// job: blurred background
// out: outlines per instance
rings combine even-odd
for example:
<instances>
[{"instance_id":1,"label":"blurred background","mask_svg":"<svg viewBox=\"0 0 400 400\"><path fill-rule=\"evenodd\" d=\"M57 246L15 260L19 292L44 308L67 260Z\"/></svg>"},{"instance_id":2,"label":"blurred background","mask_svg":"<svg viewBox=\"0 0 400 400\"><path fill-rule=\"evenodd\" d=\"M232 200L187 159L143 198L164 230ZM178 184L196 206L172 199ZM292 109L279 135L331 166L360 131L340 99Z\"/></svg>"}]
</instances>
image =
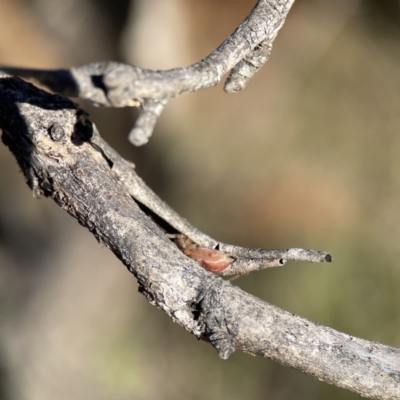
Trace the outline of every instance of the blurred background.
<instances>
[{"instance_id":1,"label":"blurred background","mask_svg":"<svg viewBox=\"0 0 400 400\"><path fill-rule=\"evenodd\" d=\"M137 171L160 196L196 226L220 241L251 247L285 248L300 247L331 251L334 264L291 263L283 267L254 273L233 282L248 292L282 308L351 335L400 347L400 53L400 2L396 0L297 0L274 45L271 59L240 94L226 95L221 86L178 98L167 106L148 145L135 149L126 138L136 116L134 109L97 109L82 103L108 142L137 166ZM140 296L134 277L83 228L49 199L34 200L9 150L0 143L0 400L183 399L357 399L356 395L261 358L237 352L227 361L221 361L213 347L194 338ZM42 68L61 68L111 59L160 70L195 63L217 47L247 15L257 1L233 0L0 0L0 64Z\"/></svg>"}]
</instances>

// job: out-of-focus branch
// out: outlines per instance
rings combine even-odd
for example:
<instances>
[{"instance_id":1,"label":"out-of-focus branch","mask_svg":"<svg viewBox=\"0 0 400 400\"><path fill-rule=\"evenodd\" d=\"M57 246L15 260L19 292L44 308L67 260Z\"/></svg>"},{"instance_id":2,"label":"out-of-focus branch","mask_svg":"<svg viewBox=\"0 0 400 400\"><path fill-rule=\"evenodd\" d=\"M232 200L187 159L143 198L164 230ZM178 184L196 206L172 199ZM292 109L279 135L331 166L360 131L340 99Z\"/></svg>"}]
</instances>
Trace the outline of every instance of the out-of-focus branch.
<instances>
[{"instance_id":1,"label":"out-of-focus branch","mask_svg":"<svg viewBox=\"0 0 400 400\"><path fill-rule=\"evenodd\" d=\"M54 91L64 95L86 99L97 105L111 107L140 106L142 111L129 135L129 140L136 146L145 144L151 135L158 118L168 101L182 94L209 88L218 84L227 72L231 73L225 85L225 92L239 92L268 59L271 51L273 42L284 22L294 0L260 0L250 14L229 38L203 60L188 67L162 71L154 71L114 62L104 62L90 64L68 70L36 70L5 67L0 67L3 71L14 75L33 78Z\"/></svg>"},{"instance_id":2,"label":"out-of-focus branch","mask_svg":"<svg viewBox=\"0 0 400 400\"><path fill-rule=\"evenodd\" d=\"M2 140L15 156L35 195L41 194L53 198L58 204L92 232L101 243L110 248L137 278L140 290L150 302L166 312L173 320L198 337L211 343L217 350L221 358L227 359L236 349L252 354L270 358L284 365L293 367L316 378L356 392L363 396L379 399L400 399L400 350L347 335L317 324L268 304L246 293L203 268L181 252L138 206L130 194L121 168L126 162L102 140L85 114L76 104L60 96L45 93L22 81L2 76L0 80L0 124ZM244 253L254 254L248 248Z\"/></svg>"}]
</instances>

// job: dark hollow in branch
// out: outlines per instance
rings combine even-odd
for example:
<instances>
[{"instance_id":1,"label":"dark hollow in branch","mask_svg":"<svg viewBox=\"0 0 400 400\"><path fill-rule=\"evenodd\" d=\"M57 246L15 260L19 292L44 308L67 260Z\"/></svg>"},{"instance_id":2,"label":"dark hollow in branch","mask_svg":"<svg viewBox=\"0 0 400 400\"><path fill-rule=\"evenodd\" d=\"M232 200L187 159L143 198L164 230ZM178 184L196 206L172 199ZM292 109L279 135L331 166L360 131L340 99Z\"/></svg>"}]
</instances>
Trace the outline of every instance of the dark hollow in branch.
<instances>
[{"instance_id":1,"label":"dark hollow in branch","mask_svg":"<svg viewBox=\"0 0 400 400\"><path fill-rule=\"evenodd\" d=\"M34 193L52 197L58 204L92 232L100 242L109 247L137 278L140 290L150 302L166 312L172 319L199 338L210 342L224 359L229 357L235 349L269 358L325 381L375 399L400 399L400 350L377 343L360 339L311 322L273 306L247 293L200 267L196 262L185 256L139 208L115 172L107 154L116 153L105 144L101 147L91 141L94 134L93 126L76 104L62 97L45 93L20 80L3 77L0 81L0 124L2 140L15 156Z\"/></svg>"}]
</instances>

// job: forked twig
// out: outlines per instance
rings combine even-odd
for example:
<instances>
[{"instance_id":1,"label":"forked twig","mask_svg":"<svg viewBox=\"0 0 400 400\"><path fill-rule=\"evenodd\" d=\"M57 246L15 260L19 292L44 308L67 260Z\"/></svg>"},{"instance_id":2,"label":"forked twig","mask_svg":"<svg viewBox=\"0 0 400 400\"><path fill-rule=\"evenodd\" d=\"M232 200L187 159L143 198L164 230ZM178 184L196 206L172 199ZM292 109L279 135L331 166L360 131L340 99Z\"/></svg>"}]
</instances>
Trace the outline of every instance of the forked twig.
<instances>
[{"instance_id":1,"label":"forked twig","mask_svg":"<svg viewBox=\"0 0 400 400\"><path fill-rule=\"evenodd\" d=\"M89 100L96 105L110 107L141 106L141 111L135 125L129 135L129 141L139 147L147 142L163 109L170 100L180 95L216 86L225 74L231 71L225 85L225 92L230 93L242 90L246 84L268 59L272 48L272 44L284 22L294 0L260 0L249 15L237 29L215 50L202 60L190 66L163 71L148 70L116 62L106 62L94 63L75 68L60 70L40 70L6 67L0 67L2 71L16 76L33 78L53 91L65 95Z\"/></svg>"}]
</instances>

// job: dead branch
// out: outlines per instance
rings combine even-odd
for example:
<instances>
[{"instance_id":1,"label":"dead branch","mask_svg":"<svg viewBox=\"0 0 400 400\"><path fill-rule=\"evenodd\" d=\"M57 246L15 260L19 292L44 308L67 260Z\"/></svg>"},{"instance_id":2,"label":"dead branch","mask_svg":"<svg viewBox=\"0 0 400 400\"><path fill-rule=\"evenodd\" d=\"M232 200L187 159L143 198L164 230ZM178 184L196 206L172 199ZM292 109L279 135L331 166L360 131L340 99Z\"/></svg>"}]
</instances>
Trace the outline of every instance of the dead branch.
<instances>
[{"instance_id":1,"label":"dead branch","mask_svg":"<svg viewBox=\"0 0 400 400\"><path fill-rule=\"evenodd\" d=\"M171 318L197 337L211 343L217 350L221 358L226 359L237 349L252 354L270 358L284 365L290 366L319 379L376 399L400 399L400 350L349 336L274 307L240 290L207 269L222 275L242 273L263 268L282 265L288 260L322 262L331 260L330 254L311 250L295 249L279 250L247 249L218 242L198 230L177 214L152 192L134 171L133 167L104 142L84 111L68 99L41 91L22 81L3 75L0 79L0 124L2 139L16 157L35 196L44 195L53 198L58 204L92 232L100 242L109 247L137 278L140 290L150 302L166 312ZM112 107L141 106L141 113L130 135L131 142L137 145L146 143L161 112L168 102L179 95L214 86L220 82L224 74L231 71L224 88L228 92L240 91L269 57L273 42L294 0L259 0L251 14L225 42L203 60L188 67L162 71L153 71L113 62L95 63L68 70L53 71L6 68L1 69L15 75L33 77L52 90L63 94L87 99L98 105ZM172 235L185 243L181 251L170 239ZM162 219L163 229L155 223Z\"/></svg>"},{"instance_id":2,"label":"dead branch","mask_svg":"<svg viewBox=\"0 0 400 400\"><path fill-rule=\"evenodd\" d=\"M3 141L14 154L34 194L52 197L58 204L92 232L101 243L110 248L137 278L140 290L150 302L166 312L171 318L197 337L211 343L217 350L221 358L226 359L237 349L252 354L270 358L284 365L292 367L325 381L375 399L400 399L400 350L377 343L359 339L317 324L268 304L239 289L203 268L181 252L137 205L124 181L119 165L129 165L102 140L83 111L70 100L43 92L20 80L2 76L0 80L0 123Z\"/></svg>"},{"instance_id":3,"label":"dead branch","mask_svg":"<svg viewBox=\"0 0 400 400\"><path fill-rule=\"evenodd\" d=\"M284 22L294 0L260 0L250 14L229 38L203 60L190 66L163 71L154 71L114 62L103 62L90 64L67 70L38 70L4 67L0 67L3 71L14 75L33 78L53 91L69 96L87 99L96 105L110 107L141 106L141 112L128 138L135 146L143 145L147 142L162 111L170 100L182 94L193 92L215 86L220 82L224 74L231 71L225 85L225 92L237 92L244 88L249 79L257 72L268 59L272 48L272 44Z\"/></svg>"}]
</instances>

